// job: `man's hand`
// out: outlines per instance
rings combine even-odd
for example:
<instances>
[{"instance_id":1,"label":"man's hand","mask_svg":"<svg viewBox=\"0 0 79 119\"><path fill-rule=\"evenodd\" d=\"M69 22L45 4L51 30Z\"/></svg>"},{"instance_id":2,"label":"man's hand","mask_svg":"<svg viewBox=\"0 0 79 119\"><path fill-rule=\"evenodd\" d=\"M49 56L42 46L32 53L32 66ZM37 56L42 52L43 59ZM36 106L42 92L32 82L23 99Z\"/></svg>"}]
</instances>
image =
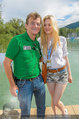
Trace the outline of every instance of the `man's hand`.
<instances>
[{"instance_id":1,"label":"man's hand","mask_svg":"<svg viewBox=\"0 0 79 119\"><path fill-rule=\"evenodd\" d=\"M16 90L20 91L19 90L18 88L15 84L14 86L10 86L10 91L12 95L16 97L17 95Z\"/></svg>"},{"instance_id":2,"label":"man's hand","mask_svg":"<svg viewBox=\"0 0 79 119\"><path fill-rule=\"evenodd\" d=\"M43 57L41 57L40 60L40 62L43 62Z\"/></svg>"}]
</instances>

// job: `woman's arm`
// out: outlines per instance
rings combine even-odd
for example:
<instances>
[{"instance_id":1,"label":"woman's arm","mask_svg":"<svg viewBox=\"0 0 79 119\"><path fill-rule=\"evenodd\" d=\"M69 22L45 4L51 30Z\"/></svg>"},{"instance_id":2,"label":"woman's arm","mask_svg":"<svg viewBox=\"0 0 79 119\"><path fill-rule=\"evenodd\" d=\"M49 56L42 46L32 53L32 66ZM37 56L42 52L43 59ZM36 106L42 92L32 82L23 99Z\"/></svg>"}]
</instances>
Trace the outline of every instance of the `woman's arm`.
<instances>
[{"instance_id":1,"label":"woman's arm","mask_svg":"<svg viewBox=\"0 0 79 119\"><path fill-rule=\"evenodd\" d=\"M66 63L68 74L68 82L71 83L72 83L72 77L70 67L69 61L67 56L65 56Z\"/></svg>"}]
</instances>

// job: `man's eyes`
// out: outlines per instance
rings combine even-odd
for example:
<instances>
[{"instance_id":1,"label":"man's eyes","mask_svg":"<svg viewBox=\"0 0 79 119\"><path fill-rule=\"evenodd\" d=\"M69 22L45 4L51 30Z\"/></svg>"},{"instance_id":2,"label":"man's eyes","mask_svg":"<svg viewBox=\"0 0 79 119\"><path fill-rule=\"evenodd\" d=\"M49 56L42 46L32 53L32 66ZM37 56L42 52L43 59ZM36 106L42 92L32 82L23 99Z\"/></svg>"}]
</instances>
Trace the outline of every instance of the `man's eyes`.
<instances>
[{"instance_id":1,"label":"man's eyes","mask_svg":"<svg viewBox=\"0 0 79 119\"><path fill-rule=\"evenodd\" d=\"M31 25L35 26L34 25L40 26L40 23L32 22L31 21Z\"/></svg>"}]
</instances>

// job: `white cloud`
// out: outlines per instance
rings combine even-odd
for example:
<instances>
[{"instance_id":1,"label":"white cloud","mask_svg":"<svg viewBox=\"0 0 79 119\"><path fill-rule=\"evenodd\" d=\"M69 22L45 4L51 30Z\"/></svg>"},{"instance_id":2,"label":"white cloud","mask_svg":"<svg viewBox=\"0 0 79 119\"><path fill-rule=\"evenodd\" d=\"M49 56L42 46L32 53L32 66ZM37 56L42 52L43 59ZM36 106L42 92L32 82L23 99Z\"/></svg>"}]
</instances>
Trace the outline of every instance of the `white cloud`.
<instances>
[{"instance_id":1,"label":"white cloud","mask_svg":"<svg viewBox=\"0 0 79 119\"><path fill-rule=\"evenodd\" d=\"M3 10L3 18L4 18L4 20L5 22L13 18L20 18L23 19L25 21L26 17L28 13L37 11L43 18L45 15L50 14L54 15L56 17L56 19L61 19L61 21L58 21L59 26L63 26L68 24L72 22L78 21L79 18L79 13L78 12L79 11L79 3L78 0L76 0L74 1L74 0L3 0L3 5L5 6L3 8L2 10ZM65 19L65 16L67 16L67 15L71 14L72 16L69 19ZM62 21L62 18L64 20L65 19L65 21Z\"/></svg>"},{"instance_id":2,"label":"white cloud","mask_svg":"<svg viewBox=\"0 0 79 119\"><path fill-rule=\"evenodd\" d=\"M62 21L59 21L59 25L62 26L64 26L74 22L79 21L79 2L74 2L76 3L72 3L72 6L68 8L67 7L67 11L65 7L65 14L60 16L63 16L64 19L64 16L68 14L72 15L68 20L67 18L64 22L63 20L63 24Z\"/></svg>"}]
</instances>

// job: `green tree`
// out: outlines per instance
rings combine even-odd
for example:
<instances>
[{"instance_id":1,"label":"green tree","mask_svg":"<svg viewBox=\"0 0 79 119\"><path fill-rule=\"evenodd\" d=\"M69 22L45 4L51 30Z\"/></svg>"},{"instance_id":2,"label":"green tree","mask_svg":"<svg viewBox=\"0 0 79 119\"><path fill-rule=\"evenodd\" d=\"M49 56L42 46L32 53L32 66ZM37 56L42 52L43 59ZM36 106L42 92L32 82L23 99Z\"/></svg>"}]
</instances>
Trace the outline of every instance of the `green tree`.
<instances>
[{"instance_id":1,"label":"green tree","mask_svg":"<svg viewBox=\"0 0 79 119\"><path fill-rule=\"evenodd\" d=\"M25 26L24 22L20 19L14 19L16 18L13 19L8 22L5 23L5 25L1 19L0 24L0 52L5 52L10 41L12 37L14 37L16 35L21 34L25 32Z\"/></svg>"}]
</instances>

